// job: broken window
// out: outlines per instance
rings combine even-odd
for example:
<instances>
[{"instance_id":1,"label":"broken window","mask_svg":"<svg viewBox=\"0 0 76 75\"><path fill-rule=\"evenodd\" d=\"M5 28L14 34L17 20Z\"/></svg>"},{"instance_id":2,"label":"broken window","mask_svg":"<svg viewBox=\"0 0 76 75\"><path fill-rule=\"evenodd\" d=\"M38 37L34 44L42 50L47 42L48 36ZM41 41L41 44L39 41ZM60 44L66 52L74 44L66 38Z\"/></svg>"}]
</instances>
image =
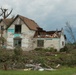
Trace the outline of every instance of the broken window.
<instances>
[{"instance_id":1,"label":"broken window","mask_svg":"<svg viewBox=\"0 0 76 75\"><path fill-rule=\"evenodd\" d=\"M21 43L22 39L20 38L15 38L14 41L14 47L18 46L21 47Z\"/></svg>"},{"instance_id":2,"label":"broken window","mask_svg":"<svg viewBox=\"0 0 76 75\"><path fill-rule=\"evenodd\" d=\"M15 33L21 33L21 25L15 25Z\"/></svg>"},{"instance_id":3,"label":"broken window","mask_svg":"<svg viewBox=\"0 0 76 75\"><path fill-rule=\"evenodd\" d=\"M44 40L37 40L37 47L44 47Z\"/></svg>"}]
</instances>

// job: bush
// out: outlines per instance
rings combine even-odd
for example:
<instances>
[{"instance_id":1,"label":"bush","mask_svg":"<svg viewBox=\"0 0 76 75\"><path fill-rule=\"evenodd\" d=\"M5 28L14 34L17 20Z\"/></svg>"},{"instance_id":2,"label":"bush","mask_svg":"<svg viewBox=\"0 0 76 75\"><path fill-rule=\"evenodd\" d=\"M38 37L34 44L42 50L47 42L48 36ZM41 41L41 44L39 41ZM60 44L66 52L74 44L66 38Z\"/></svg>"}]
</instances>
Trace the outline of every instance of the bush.
<instances>
[{"instance_id":1,"label":"bush","mask_svg":"<svg viewBox=\"0 0 76 75\"><path fill-rule=\"evenodd\" d=\"M51 47L49 47L45 49L47 50L45 51L53 52L57 52L57 50Z\"/></svg>"},{"instance_id":2,"label":"bush","mask_svg":"<svg viewBox=\"0 0 76 75\"><path fill-rule=\"evenodd\" d=\"M57 52L57 50L53 48L49 47L47 48L37 48L34 50L39 51L51 52Z\"/></svg>"},{"instance_id":3,"label":"bush","mask_svg":"<svg viewBox=\"0 0 76 75\"><path fill-rule=\"evenodd\" d=\"M22 49L20 47L16 47L14 50L14 54L17 55L22 55Z\"/></svg>"},{"instance_id":4,"label":"bush","mask_svg":"<svg viewBox=\"0 0 76 75\"><path fill-rule=\"evenodd\" d=\"M74 49L69 52L69 53L75 55L76 55L76 49Z\"/></svg>"},{"instance_id":5,"label":"bush","mask_svg":"<svg viewBox=\"0 0 76 75\"><path fill-rule=\"evenodd\" d=\"M22 52L23 52L21 48L20 47L16 47L14 50L14 54L12 56L12 61L14 61L15 63L15 61L19 62L22 61Z\"/></svg>"},{"instance_id":6,"label":"bush","mask_svg":"<svg viewBox=\"0 0 76 75\"><path fill-rule=\"evenodd\" d=\"M5 62L9 60L10 58L10 56L6 49L5 49L1 47L0 48L0 62Z\"/></svg>"},{"instance_id":7,"label":"bush","mask_svg":"<svg viewBox=\"0 0 76 75\"><path fill-rule=\"evenodd\" d=\"M36 52L37 51L45 50L43 48L35 48Z\"/></svg>"},{"instance_id":8,"label":"bush","mask_svg":"<svg viewBox=\"0 0 76 75\"><path fill-rule=\"evenodd\" d=\"M70 66L75 66L76 64L76 56L72 54L66 54L65 56L61 56L60 59L60 61L61 59L60 64Z\"/></svg>"},{"instance_id":9,"label":"bush","mask_svg":"<svg viewBox=\"0 0 76 75\"><path fill-rule=\"evenodd\" d=\"M65 47L60 49L60 52L68 52L68 49L66 45Z\"/></svg>"},{"instance_id":10,"label":"bush","mask_svg":"<svg viewBox=\"0 0 76 75\"><path fill-rule=\"evenodd\" d=\"M25 64L21 62L20 63L18 62L16 63L15 64L14 68L19 69L24 69L25 68Z\"/></svg>"}]
</instances>

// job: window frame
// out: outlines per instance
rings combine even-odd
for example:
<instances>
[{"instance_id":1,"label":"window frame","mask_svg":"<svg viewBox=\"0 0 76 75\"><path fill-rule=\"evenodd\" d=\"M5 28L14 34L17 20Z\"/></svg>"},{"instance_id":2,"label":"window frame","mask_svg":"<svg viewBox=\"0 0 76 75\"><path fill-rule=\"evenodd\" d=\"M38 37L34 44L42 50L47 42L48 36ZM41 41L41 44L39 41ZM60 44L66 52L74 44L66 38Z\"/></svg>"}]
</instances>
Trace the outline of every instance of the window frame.
<instances>
[{"instance_id":1,"label":"window frame","mask_svg":"<svg viewBox=\"0 0 76 75\"><path fill-rule=\"evenodd\" d=\"M13 45L14 47L18 46L21 47L22 45L22 38L14 38L13 41L14 42ZM19 43L20 41L20 45ZM17 45L16 46L16 44L17 44Z\"/></svg>"},{"instance_id":2,"label":"window frame","mask_svg":"<svg viewBox=\"0 0 76 75\"><path fill-rule=\"evenodd\" d=\"M13 32L17 34L21 33L22 27L22 25L20 24L17 25L16 23L15 28L15 32ZM20 26L20 28L17 27ZM16 31L16 29L17 29L17 30Z\"/></svg>"},{"instance_id":3,"label":"window frame","mask_svg":"<svg viewBox=\"0 0 76 75\"><path fill-rule=\"evenodd\" d=\"M37 47L44 47L44 40L37 40Z\"/></svg>"}]
</instances>

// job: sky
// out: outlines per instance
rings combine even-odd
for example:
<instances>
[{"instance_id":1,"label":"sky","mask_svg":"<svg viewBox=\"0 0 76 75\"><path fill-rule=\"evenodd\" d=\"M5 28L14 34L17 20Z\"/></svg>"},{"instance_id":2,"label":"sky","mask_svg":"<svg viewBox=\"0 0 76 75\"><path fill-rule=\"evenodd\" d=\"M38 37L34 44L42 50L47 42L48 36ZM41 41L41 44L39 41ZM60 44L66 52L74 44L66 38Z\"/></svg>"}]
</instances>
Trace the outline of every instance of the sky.
<instances>
[{"instance_id":1,"label":"sky","mask_svg":"<svg viewBox=\"0 0 76 75\"><path fill-rule=\"evenodd\" d=\"M11 15L11 16L19 14L20 15L24 16L33 20L41 27L45 30L54 30L58 29L58 30L62 28L64 28L65 30L66 22L69 22L71 26L75 28L76 26L76 0L0 0L0 7L9 9L9 10L13 9L13 11Z\"/></svg>"}]
</instances>

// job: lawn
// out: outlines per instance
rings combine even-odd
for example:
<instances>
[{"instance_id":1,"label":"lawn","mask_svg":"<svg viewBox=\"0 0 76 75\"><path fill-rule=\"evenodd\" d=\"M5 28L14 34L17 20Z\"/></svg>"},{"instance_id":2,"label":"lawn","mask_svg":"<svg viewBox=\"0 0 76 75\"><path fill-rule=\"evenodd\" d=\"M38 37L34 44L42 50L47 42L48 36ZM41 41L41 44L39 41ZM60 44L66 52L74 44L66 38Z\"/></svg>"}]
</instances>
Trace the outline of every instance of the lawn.
<instances>
[{"instance_id":1,"label":"lawn","mask_svg":"<svg viewBox=\"0 0 76 75\"><path fill-rule=\"evenodd\" d=\"M19 70L21 71L17 70L18 71L10 70L12 71L8 70L9 71L0 70L0 75L76 75L76 68L65 68L61 69L53 71L23 71Z\"/></svg>"}]
</instances>

